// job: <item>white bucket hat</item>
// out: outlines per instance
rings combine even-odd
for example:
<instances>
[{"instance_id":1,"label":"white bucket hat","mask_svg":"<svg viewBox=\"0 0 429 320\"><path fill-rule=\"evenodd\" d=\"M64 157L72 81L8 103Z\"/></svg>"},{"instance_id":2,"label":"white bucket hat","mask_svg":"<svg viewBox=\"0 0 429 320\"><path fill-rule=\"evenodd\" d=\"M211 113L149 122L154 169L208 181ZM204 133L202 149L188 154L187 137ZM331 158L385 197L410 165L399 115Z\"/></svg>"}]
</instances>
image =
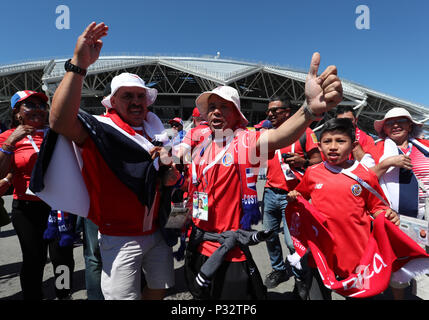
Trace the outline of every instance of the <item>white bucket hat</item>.
<instances>
[{"instance_id":1,"label":"white bucket hat","mask_svg":"<svg viewBox=\"0 0 429 320\"><path fill-rule=\"evenodd\" d=\"M208 112L208 101L209 97L213 94L217 95L223 99L229 101L233 103L238 111L241 117L241 124L245 127L248 123L248 121L241 111L240 100L239 95L237 90L229 86L219 86L211 91L207 91L200 94L196 100L196 105L202 116L206 116Z\"/></svg>"},{"instance_id":2,"label":"white bucket hat","mask_svg":"<svg viewBox=\"0 0 429 320\"><path fill-rule=\"evenodd\" d=\"M124 87L138 87L142 88L146 90L146 100L147 106L153 104L156 99L158 93L157 89L147 87L144 81L137 75L129 73L121 73L113 78L111 82L111 94L106 97L102 100L102 105L108 108L112 108L111 101L111 97L116 93L119 88Z\"/></svg>"},{"instance_id":3,"label":"white bucket hat","mask_svg":"<svg viewBox=\"0 0 429 320\"><path fill-rule=\"evenodd\" d=\"M384 135L383 130L383 128L385 121L391 118L404 117L408 118L413 124L413 130L412 134L415 138L418 130L419 132L422 125L422 124L412 119L411 115L406 109L398 107L394 107L396 108L393 108L387 112L382 120L378 120L374 121L374 128L380 137Z\"/></svg>"}]
</instances>

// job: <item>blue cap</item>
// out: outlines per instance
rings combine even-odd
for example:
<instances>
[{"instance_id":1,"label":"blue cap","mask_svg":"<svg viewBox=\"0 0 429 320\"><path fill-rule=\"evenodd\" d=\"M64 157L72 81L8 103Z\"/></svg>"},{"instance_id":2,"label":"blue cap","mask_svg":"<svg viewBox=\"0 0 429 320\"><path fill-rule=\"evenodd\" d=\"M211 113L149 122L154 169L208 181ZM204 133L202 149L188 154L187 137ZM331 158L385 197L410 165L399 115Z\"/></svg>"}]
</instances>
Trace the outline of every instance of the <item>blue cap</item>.
<instances>
[{"instance_id":1,"label":"blue cap","mask_svg":"<svg viewBox=\"0 0 429 320\"><path fill-rule=\"evenodd\" d=\"M266 120L264 122L263 120L262 127L262 128L266 128L268 129L273 128L273 126L271 122L272 121Z\"/></svg>"},{"instance_id":2,"label":"blue cap","mask_svg":"<svg viewBox=\"0 0 429 320\"><path fill-rule=\"evenodd\" d=\"M48 97L43 93L29 90L25 90L23 91L19 91L14 94L11 99L11 108L13 109L16 105L19 102L23 101L32 96L36 96L41 98L44 102L47 102L48 101Z\"/></svg>"}]
</instances>

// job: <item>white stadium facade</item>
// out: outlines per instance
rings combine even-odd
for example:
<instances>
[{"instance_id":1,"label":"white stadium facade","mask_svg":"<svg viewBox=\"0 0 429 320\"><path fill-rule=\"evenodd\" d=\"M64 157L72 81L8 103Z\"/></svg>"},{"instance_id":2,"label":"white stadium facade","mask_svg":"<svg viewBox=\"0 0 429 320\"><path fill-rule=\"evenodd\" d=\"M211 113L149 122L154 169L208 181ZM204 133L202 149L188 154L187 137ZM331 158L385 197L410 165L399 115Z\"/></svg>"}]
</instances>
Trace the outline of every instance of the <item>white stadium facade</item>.
<instances>
[{"instance_id":1,"label":"white stadium facade","mask_svg":"<svg viewBox=\"0 0 429 320\"><path fill-rule=\"evenodd\" d=\"M156 102L151 108L165 123L174 117L180 117L185 120L190 120L196 96L219 85L228 85L237 89L240 94L243 112L252 126L264 119L267 102L271 96L287 95L295 106L303 103L306 72L282 67L258 63L253 63L213 57L132 56L104 56L91 66L85 79L81 104L82 109L93 114L100 114L105 111L100 102L105 87L115 75L124 72L134 73L142 77L149 86L157 89L159 93ZM64 74L64 64L67 59L53 59L0 66L0 121L7 124L10 117L10 98L17 91L26 89L44 91L51 99ZM429 127L426 123L429 119L429 111L428 107L390 96L343 79L344 98L341 104L353 106L359 115L359 127L374 135L373 121L381 118L391 108L397 106L405 108L419 121L424 123L426 133ZM333 117L335 111L331 111L321 122L312 124L313 129L317 129L325 121Z\"/></svg>"}]
</instances>

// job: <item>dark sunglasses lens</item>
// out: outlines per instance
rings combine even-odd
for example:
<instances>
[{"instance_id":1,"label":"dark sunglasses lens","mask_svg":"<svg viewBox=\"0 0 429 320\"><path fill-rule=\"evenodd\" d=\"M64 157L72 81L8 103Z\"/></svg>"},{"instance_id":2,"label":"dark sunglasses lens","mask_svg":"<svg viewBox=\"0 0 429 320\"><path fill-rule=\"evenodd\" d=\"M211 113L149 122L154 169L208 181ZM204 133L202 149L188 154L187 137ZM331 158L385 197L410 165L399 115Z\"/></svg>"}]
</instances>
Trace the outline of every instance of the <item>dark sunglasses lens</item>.
<instances>
[{"instance_id":1,"label":"dark sunglasses lens","mask_svg":"<svg viewBox=\"0 0 429 320\"><path fill-rule=\"evenodd\" d=\"M266 113L267 115L271 113L273 114L277 114L284 110L286 108L277 107L279 108L272 108L267 110Z\"/></svg>"},{"instance_id":2,"label":"dark sunglasses lens","mask_svg":"<svg viewBox=\"0 0 429 320\"><path fill-rule=\"evenodd\" d=\"M388 126L393 126L395 124L403 124L408 122L408 119L399 119L397 120L388 120L384 123Z\"/></svg>"},{"instance_id":3,"label":"dark sunglasses lens","mask_svg":"<svg viewBox=\"0 0 429 320\"><path fill-rule=\"evenodd\" d=\"M31 109L36 109L45 110L47 109L47 105L46 103L36 104L35 104L31 102L25 102L24 105L26 108Z\"/></svg>"}]
</instances>

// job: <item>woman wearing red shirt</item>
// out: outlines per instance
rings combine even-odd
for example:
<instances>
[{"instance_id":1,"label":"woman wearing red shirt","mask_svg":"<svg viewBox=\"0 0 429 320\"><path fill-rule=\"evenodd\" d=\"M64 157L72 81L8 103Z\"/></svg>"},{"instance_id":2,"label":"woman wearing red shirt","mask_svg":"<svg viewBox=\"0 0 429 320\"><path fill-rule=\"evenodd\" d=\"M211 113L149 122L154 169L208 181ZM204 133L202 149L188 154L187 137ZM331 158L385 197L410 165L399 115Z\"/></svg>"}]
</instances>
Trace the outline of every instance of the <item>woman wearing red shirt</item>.
<instances>
[{"instance_id":1,"label":"woman wearing red shirt","mask_svg":"<svg viewBox=\"0 0 429 320\"><path fill-rule=\"evenodd\" d=\"M71 277L74 269L73 246L60 247L57 241L46 242L43 238L43 234L46 229L51 208L37 197L27 192L33 168L37 160L38 152L43 140L47 123L48 107L47 103L48 99L45 94L27 90L15 93L11 98L12 116L12 122L11 129L0 134L0 177L4 177L11 171L13 175L12 182L14 187L12 209L12 222L21 246L23 260L20 277L24 300L39 300L43 298L42 289L43 273L47 258L47 251L48 245L50 258L54 266L55 277L60 276L64 278L65 274L55 272L58 266L68 266L68 287L65 282L63 288L55 288L56 296L60 299L68 297L70 293Z\"/></svg>"}]
</instances>

